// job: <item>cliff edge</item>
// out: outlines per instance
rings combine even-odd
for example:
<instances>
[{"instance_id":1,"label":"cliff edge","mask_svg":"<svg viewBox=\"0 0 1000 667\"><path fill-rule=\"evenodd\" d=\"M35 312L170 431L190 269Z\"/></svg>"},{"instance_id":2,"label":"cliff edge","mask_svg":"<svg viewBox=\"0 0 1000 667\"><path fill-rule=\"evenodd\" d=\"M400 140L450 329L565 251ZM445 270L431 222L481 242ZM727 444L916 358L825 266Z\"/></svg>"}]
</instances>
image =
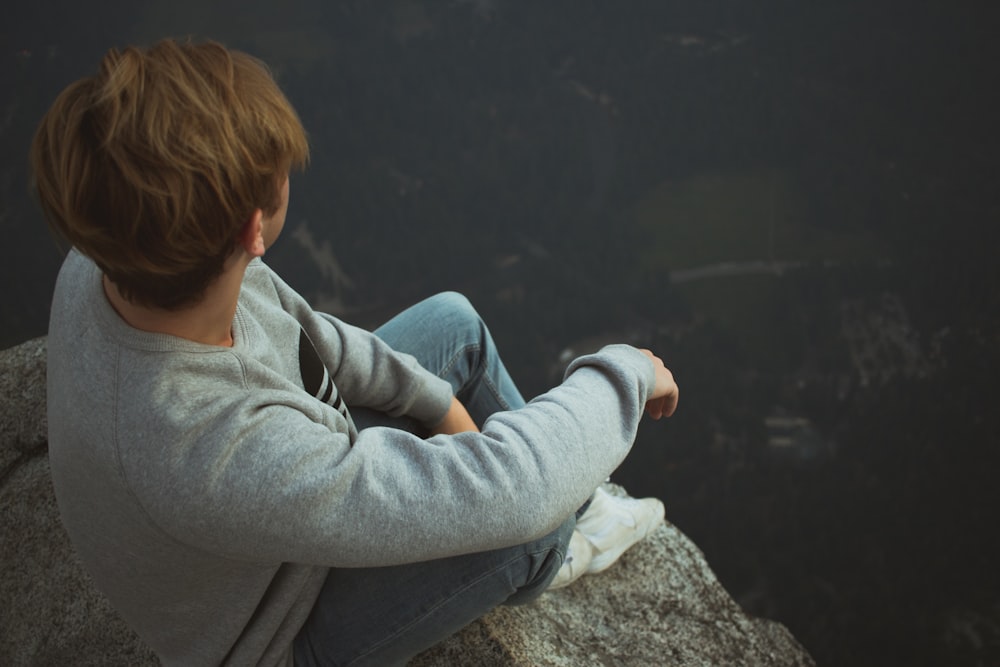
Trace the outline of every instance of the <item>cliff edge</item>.
<instances>
[{"instance_id":1,"label":"cliff edge","mask_svg":"<svg viewBox=\"0 0 1000 667\"><path fill-rule=\"evenodd\" d=\"M813 666L813 660L782 624L747 616L723 589L697 547L669 523L627 553L609 571L582 579L565 589L548 593L532 605L498 609L411 661L411 667L455 665L499 666L660 665L736 665ZM157 665L156 659L121 620L82 570L60 523L48 469L45 409L45 338L39 338L0 352L0 543L0 665Z\"/></svg>"}]
</instances>

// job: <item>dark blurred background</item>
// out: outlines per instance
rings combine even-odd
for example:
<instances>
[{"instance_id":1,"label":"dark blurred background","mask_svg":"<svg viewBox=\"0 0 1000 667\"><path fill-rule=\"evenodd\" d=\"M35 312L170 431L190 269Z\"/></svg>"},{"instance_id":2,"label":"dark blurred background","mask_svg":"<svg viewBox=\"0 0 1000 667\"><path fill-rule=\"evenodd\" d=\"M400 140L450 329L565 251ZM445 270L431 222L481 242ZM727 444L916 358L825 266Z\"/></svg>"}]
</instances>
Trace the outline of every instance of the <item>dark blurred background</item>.
<instances>
[{"instance_id":1,"label":"dark blurred background","mask_svg":"<svg viewBox=\"0 0 1000 667\"><path fill-rule=\"evenodd\" d=\"M633 454L614 477L634 494L663 497L671 520L696 541L728 590L749 612L783 621L822 665L1000 665L1000 580L997 569L1000 332L998 79L1000 15L996 3L957 1L638 0L633 2L486 0L259 3L191 0L89 3L43 0L7 7L0 31L0 305L0 347L43 334L60 255L28 190L26 153L35 124L64 85L93 72L106 48L175 37L213 38L267 60L312 137L312 165L293 180L287 231L265 259L319 307L370 327L412 301L444 288L466 292L485 316L525 394L534 395L557 383L566 360L615 340L656 349L682 386L682 405L673 420L644 424Z\"/></svg>"}]
</instances>

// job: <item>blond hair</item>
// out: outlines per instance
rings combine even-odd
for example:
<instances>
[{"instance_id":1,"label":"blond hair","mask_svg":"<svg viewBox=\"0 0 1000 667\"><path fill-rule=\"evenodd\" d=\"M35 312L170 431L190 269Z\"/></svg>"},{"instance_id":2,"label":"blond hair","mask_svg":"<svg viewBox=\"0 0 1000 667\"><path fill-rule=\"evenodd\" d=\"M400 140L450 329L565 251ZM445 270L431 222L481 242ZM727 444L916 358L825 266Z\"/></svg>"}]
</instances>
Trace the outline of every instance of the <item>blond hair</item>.
<instances>
[{"instance_id":1,"label":"blond hair","mask_svg":"<svg viewBox=\"0 0 1000 667\"><path fill-rule=\"evenodd\" d=\"M308 159L308 142L298 117L262 61L212 42L193 44L167 40L145 50L133 47L107 52L96 75L73 83L60 94L41 122L31 147L31 162L40 203L52 228L96 263L131 303L173 310L198 301L210 283L221 274L225 261L235 249L239 233L257 208L271 215L281 206L281 186L292 167L303 167Z\"/></svg>"}]
</instances>

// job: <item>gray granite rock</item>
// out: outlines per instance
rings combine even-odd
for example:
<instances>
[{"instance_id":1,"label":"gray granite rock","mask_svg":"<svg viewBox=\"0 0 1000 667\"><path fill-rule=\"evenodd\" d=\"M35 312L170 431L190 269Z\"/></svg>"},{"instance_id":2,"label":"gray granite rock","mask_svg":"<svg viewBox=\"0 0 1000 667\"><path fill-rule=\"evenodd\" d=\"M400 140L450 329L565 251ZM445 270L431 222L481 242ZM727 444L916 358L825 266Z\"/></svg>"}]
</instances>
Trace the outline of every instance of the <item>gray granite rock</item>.
<instances>
[{"instance_id":1,"label":"gray granite rock","mask_svg":"<svg viewBox=\"0 0 1000 667\"><path fill-rule=\"evenodd\" d=\"M4 401L0 413L0 479L21 457L44 449L46 438L45 389L45 338L37 338L0 352L0 397Z\"/></svg>"},{"instance_id":2,"label":"gray granite rock","mask_svg":"<svg viewBox=\"0 0 1000 667\"><path fill-rule=\"evenodd\" d=\"M668 524L629 552L612 569L547 594L531 605L498 609L412 661L410 667L474 666L685 665L814 665L810 657L781 624L746 616L718 582L699 550L676 528ZM98 592L80 566L58 518L45 449L45 339L37 339L0 353L0 563L0 665L127 665L132 666L157 665L157 661Z\"/></svg>"},{"instance_id":3,"label":"gray granite rock","mask_svg":"<svg viewBox=\"0 0 1000 667\"><path fill-rule=\"evenodd\" d=\"M583 665L687 666L812 666L813 660L782 624L747 616L718 582L700 550L673 525L667 524L625 554L614 567L600 574L584 577L565 589L549 592L530 606L500 608L411 662L411 667L452 665L576 667ZM465 662L468 656L475 656L476 663Z\"/></svg>"}]
</instances>

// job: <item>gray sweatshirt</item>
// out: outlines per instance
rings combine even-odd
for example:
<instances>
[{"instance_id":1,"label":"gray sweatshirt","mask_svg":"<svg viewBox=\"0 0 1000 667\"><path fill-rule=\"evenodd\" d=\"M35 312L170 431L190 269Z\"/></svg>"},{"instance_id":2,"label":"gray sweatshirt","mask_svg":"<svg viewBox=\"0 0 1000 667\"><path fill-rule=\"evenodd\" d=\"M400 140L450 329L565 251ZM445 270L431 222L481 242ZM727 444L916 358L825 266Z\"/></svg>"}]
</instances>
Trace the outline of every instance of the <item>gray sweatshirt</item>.
<instances>
[{"instance_id":1,"label":"gray sweatshirt","mask_svg":"<svg viewBox=\"0 0 1000 667\"><path fill-rule=\"evenodd\" d=\"M424 439L400 430L373 428L356 432L348 413L305 392L298 353L301 330L311 339L343 401L432 424L441 419L450 405L451 387L369 333L316 312L260 260L253 261L246 272L232 329L234 346L223 348L135 330L119 318L104 296L99 268L73 251L61 269L53 300L48 343L48 416L51 469L62 518L83 563L112 604L167 665L281 665L289 662L291 641L308 615L330 568L394 565L498 548L532 540L556 528L627 455L655 379L651 363L633 347L613 346L573 362L563 383L518 410L493 415L478 433Z\"/></svg>"}]
</instances>

